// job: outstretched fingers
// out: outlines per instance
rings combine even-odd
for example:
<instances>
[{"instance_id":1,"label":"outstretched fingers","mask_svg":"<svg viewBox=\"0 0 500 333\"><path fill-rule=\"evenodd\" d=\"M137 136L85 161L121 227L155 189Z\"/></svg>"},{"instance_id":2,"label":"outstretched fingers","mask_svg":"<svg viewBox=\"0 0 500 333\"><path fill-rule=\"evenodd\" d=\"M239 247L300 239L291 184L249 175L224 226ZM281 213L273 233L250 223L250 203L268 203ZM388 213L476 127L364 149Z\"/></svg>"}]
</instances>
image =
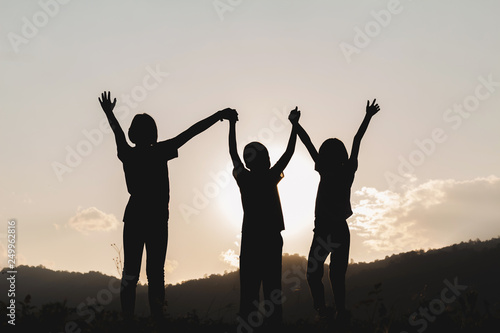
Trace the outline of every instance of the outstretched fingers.
<instances>
[{"instance_id":1,"label":"outstretched fingers","mask_svg":"<svg viewBox=\"0 0 500 333\"><path fill-rule=\"evenodd\" d=\"M109 91L108 90L107 94L105 90L98 99L100 103L102 108L106 111L112 111L116 103L116 99L115 97L111 103L111 96Z\"/></svg>"},{"instance_id":2,"label":"outstretched fingers","mask_svg":"<svg viewBox=\"0 0 500 333\"><path fill-rule=\"evenodd\" d=\"M380 109L379 105L376 103L376 99L374 99L370 106L370 102L368 99L367 102L366 110L368 114L373 115L377 113Z\"/></svg>"},{"instance_id":3,"label":"outstretched fingers","mask_svg":"<svg viewBox=\"0 0 500 333\"><path fill-rule=\"evenodd\" d=\"M101 92L101 97L99 99L100 102L103 103L108 99L107 94L106 96L106 92L105 90L102 94Z\"/></svg>"}]
</instances>

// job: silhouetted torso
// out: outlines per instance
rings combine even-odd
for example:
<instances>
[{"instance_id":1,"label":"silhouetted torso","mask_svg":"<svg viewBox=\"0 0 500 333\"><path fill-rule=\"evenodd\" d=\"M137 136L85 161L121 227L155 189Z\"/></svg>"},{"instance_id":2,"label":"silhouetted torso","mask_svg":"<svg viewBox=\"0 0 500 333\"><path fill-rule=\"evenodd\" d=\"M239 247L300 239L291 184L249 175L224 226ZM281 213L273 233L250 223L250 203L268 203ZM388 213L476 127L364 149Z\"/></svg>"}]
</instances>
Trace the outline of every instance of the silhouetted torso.
<instances>
[{"instance_id":1,"label":"silhouetted torso","mask_svg":"<svg viewBox=\"0 0 500 333\"><path fill-rule=\"evenodd\" d=\"M330 232L336 227L335 222L342 223L353 214L350 202L350 190L354 179L354 175L357 168L357 160L353 161L350 159L343 166L336 168L329 168L319 162L315 166L316 171L319 173L321 178L319 183L316 202L315 213L315 231L320 232Z\"/></svg>"},{"instance_id":2,"label":"silhouetted torso","mask_svg":"<svg viewBox=\"0 0 500 333\"><path fill-rule=\"evenodd\" d=\"M167 161L178 156L177 147L169 140L146 147L123 147L119 149L118 156L123 163L128 193L131 195L125 211L123 221L129 223L146 223L149 221L168 220L169 185Z\"/></svg>"},{"instance_id":3,"label":"silhouetted torso","mask_svg":"<svg viewBox=\"0 0 500 333\"><path fill-rule=\"evenodd\" d=\"M242 229L242 233L258 233L279 232L284 230L284 224L282 210L277 185L283 177L282 171L274 167L263 171L251 171L244 169L237 173L233 173L240 189L241 196L244 214Z\"/></svg>"}]
</instances>

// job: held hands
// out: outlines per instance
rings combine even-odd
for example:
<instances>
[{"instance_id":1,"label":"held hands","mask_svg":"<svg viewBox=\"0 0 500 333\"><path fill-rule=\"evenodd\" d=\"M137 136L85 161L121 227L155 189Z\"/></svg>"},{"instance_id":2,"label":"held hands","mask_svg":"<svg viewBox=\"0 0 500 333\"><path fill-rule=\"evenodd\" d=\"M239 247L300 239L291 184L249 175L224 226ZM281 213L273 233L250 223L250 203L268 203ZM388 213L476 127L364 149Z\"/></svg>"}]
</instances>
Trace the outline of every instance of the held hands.
<instances>
[{"instance_id":1,"label":"held hands","mask_svg":"<svg viewBox=\"0 0 500 333\"><path fill-rule=\"evenodd\" d=\"M101 98L98 98L99 102L100 102L101 106L105 113L111 113L115 106L116 102L116 98L115 97L112 103L110 97L110 93L108 90L107 95L105 91L101 94Z\"/></svg>"},{"instance_id":2,"label":"held hands","mask_svg":"<svg viewBox=\"0 0 500 333\"><path fill-rule=\"evenodd\" d=\"M380 108L378 104L375 104L376 99L375 98L370 106L370 103L368 99L367 101L366 110L366 114L371 117L372 116L376 114L380 109Z\"/></svg>"},{"instance_id":3,"label":"held hands","mask_svg":"<svg viewBox=\"0 0 500 333\"><path fill-rule=\"evenodd\" d=\"M234 122L238 121L238 114L236 110L234 109L229 108L225 108L225 109L219 111L220 120L226 119L233 123Z\"/></svg>"},{"instance_id":4,"label":"held hands","mask_svg":"<svg viewBox=\"0 0 500 333\"><path fill-rule=\"evenodd\" d=\"M288 118L290 122L294 125L298 124L298 123L300 116L300 109L299 111L297 105L296 108L293 110L291 110Z\"/></svg>"}]
</instances>

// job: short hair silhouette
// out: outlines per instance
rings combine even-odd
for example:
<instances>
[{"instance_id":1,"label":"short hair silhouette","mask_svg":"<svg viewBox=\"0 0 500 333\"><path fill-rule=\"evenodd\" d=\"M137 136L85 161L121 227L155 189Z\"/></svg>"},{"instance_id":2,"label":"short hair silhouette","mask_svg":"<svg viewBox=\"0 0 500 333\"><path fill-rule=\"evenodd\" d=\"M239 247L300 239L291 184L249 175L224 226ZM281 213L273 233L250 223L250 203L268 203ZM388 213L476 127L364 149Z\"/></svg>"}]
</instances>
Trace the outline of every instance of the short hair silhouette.
<instances>
[{"instance_id":1,"label":"short hair silhouette","mask_svg":"<svg viewBox=\"0 0 500 333\"><path fill-rule=\"evenodd\" d=\"M348 160L348 154L345 146L343 142L336 138L329 138L323 142L318 152L318 164L324 166L328 168L333 168L341 166L345 164Z\"/></svg>"},{"instance_id":2,"label":"short hair silhouette","mask_svg":"<svg viewBox=\"0 0 500 333\"><path fill-rule=\"evenodd\" d=\"M128 134L130 141L137 145L151 145L157 142L158 135L157 132L157 127L154 119L149 115L145 113L135 115L132 121L131 125L129 129Z\"/></svg>"},{"instance_id":3,"label":"short hair silhouette","mask_svg":"<svg viewBox=\"0 0 500 333\"><path fill-rule=\"evenodd\" d=\"M245 146L243 154L244 159L246 167L252 171L265 170L270 168L270 159L269 154L267 149L264 145L259 142L251 142Z\"/></svg>"}]
</instances>

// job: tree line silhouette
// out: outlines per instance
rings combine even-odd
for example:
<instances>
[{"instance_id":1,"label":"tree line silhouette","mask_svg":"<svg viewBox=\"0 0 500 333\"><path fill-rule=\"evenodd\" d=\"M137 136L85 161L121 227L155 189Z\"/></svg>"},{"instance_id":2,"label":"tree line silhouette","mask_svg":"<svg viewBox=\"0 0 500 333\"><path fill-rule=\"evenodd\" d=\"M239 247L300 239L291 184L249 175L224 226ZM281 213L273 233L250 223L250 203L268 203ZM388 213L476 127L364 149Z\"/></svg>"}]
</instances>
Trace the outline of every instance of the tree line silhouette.
<instances>
[{"instance_id":1,"label":"tree line silhouette","mask_svg":"<svg viewBox=\"0 0 500 333\"><path fill-rule=\"evenodd\" d=\"M403 331L416 332L420 326L411 326L408 322L410 315L437 298L445 286L443 280L453 281L456 276L460 285L466 285L467 289L433 322L429 322L425 332L439 332L452 330L456 332L489 332L500 324L500 288L497 283L500 276L500 237L487 241L469 241L435 250L420 250L397 254L369 263L352 263L346 275L348 303L353 313L353 332L399 332ZM113 299L99 311L99 302L95 305L87 304L88 298L107 300L103 291L120 285L119 279L96 272L80 273L50 270L43 267L19 266L18 325L22 327L61 332L68 321L75 321L84 332L112 331L120 329L119 316L120 304L118 294L113 294ZM194 332L202 332L212 328L231 329L239 302L239 277L236 271L220 275L216 274L166 287L167 300L173 300L168 304L169 321L171 325ZM310 306L311 298L305 276L307 261L303 256L284 254L283 259L283 296L286 301L283 313L285 325L290 332L322 332L321 324L314 320L315 312ZM147 287L139 284L137 291L137 304L147 310ZM5 301L1 300L0 315L5 316ZM6 279L0 279L0 288L6 288ZM150 315L146 313L139 313L140 317Z\"/></svg>"}]
</instances>

